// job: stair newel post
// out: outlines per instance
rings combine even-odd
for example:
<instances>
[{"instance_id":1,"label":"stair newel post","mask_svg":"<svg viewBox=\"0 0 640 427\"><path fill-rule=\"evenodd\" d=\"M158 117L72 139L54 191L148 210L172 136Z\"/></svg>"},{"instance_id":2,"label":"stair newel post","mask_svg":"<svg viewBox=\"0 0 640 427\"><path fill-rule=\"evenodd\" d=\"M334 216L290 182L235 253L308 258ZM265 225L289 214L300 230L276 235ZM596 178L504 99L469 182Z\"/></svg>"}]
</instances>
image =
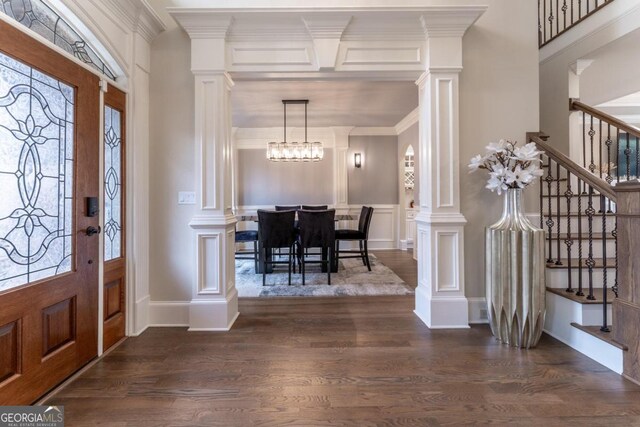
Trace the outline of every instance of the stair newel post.
<instances>
[{"instance_id":1,"label":"stair newel post","mask_svg":"<svg viewBox=\"0 0 640 427\"><path fill-rule=\"evenodd\" d=\"M640 227L640 180L634 180L620 183L614 187L617 197L617 223L616 232L618 253L623 255L618 258L618 297L613 302L613 323L615 327L613 331L614 339L618 342L627 346L629 350L623 353L623 375L635 382L640 384L640 327L640 279L640 242L637 231Z\"/></svg>"},{"instance_id":2,"label":"stair newel post","mask_svg":"<svg viewBox=\"0 0 640 427\"><path fill-rule=\"evenodd\" d=\"M567 236L565 242L567 249L567 261L568 267L567 272L568 280L568 284L566 292L573 292L574 290L572 286L572 248L573 242L571 222L572 221L571 208L571 204L573 195L571 187L572 174L567 170L567 189L565 192L567 211ZM580 243L579 239L577 243Z\"/></svg>"}]
</instances>

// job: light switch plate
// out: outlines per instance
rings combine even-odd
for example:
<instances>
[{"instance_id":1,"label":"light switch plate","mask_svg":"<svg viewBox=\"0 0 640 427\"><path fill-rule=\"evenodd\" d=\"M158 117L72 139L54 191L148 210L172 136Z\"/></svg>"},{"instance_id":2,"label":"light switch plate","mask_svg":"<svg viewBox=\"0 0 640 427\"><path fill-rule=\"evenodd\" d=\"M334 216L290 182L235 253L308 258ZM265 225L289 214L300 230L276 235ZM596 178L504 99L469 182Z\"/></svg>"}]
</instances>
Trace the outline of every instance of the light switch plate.
<instances>
[{"instance_id":1,"label":"light switch plate","mask_svg":"<svg viewBox=\"0 0 640 427\"><path fill-rule=\"evenodd\" d=\"M178 194L178 204L185 205L191 204L195 204L195 192L181 191Z\"/></svg>"}]
</instances>

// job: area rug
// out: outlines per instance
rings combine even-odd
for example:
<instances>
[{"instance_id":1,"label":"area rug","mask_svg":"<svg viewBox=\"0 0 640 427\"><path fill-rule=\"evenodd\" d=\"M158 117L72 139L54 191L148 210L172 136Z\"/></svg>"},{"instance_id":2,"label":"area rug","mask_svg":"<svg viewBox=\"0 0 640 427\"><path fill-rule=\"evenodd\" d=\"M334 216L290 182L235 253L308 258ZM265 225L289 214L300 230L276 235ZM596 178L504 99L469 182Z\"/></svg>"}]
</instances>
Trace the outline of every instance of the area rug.
<instances>
[{"instance_id":1,"label":"area rug","mask_svg":"<svg viewBox=\"0 0 640 427\"><path fill-rule=\"evenodd\" d=\"M267 274L265 287L262 283L262 274L255 274L253 260L236 260L236 287L238 291L239 297L267 297L298 296L308 297L317 296L367 296L390 295L410 295L414 293L413 289L409 286L390 269L379 261L375 256L371 255L370 259L372 271L370 273L360 259L348 259L340 260L339 272L331 274L331 285L327 285L327 274L321 272L319 265L307 265L306 274L306 285L302 287L302 277L300 273L292 274L292 285L288 285L288 276L286 266L278 265L273 273Z\"/></svg>"}]
</instances>

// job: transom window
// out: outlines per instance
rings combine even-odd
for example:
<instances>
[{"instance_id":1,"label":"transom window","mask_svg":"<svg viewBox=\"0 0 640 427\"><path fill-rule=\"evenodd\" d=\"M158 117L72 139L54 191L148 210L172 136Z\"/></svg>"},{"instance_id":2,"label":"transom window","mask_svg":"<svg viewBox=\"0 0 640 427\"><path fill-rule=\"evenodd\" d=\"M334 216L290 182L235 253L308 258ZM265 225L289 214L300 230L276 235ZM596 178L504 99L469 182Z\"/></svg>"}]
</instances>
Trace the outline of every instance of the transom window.
<instances>
[{"instance_id":1,"label":"transom window","mask_svg":"<svg viewBox=\"0 0 640 427\"><path fill-rule=\"evenodd\" d=\"M111 79L115 80L115 76L105 63L89 45L73 28L42 0L2 0L1 11L21 24L37 33L74 56L97 70Z\"/></svg>"}]
</instances>

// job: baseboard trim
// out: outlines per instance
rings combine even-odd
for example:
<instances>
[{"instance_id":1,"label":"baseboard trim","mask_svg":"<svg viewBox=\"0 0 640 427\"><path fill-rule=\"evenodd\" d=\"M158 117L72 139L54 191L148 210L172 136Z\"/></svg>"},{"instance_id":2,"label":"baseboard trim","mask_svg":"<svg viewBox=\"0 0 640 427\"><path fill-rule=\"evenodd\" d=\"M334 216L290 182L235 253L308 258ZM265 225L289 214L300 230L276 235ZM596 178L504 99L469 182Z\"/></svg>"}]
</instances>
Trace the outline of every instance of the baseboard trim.
<instances>
[{"instance_id":1,"label":"baseboard trim","mask_svg":"<svg viewBox=\"0 0 640 427\"><path fill-rule=\"evenodd\" d=\"M487 305L485 297L467 297L469 304L469 324L488 324L489 322L487 315Z\"/></svg>"}]
</instances>

